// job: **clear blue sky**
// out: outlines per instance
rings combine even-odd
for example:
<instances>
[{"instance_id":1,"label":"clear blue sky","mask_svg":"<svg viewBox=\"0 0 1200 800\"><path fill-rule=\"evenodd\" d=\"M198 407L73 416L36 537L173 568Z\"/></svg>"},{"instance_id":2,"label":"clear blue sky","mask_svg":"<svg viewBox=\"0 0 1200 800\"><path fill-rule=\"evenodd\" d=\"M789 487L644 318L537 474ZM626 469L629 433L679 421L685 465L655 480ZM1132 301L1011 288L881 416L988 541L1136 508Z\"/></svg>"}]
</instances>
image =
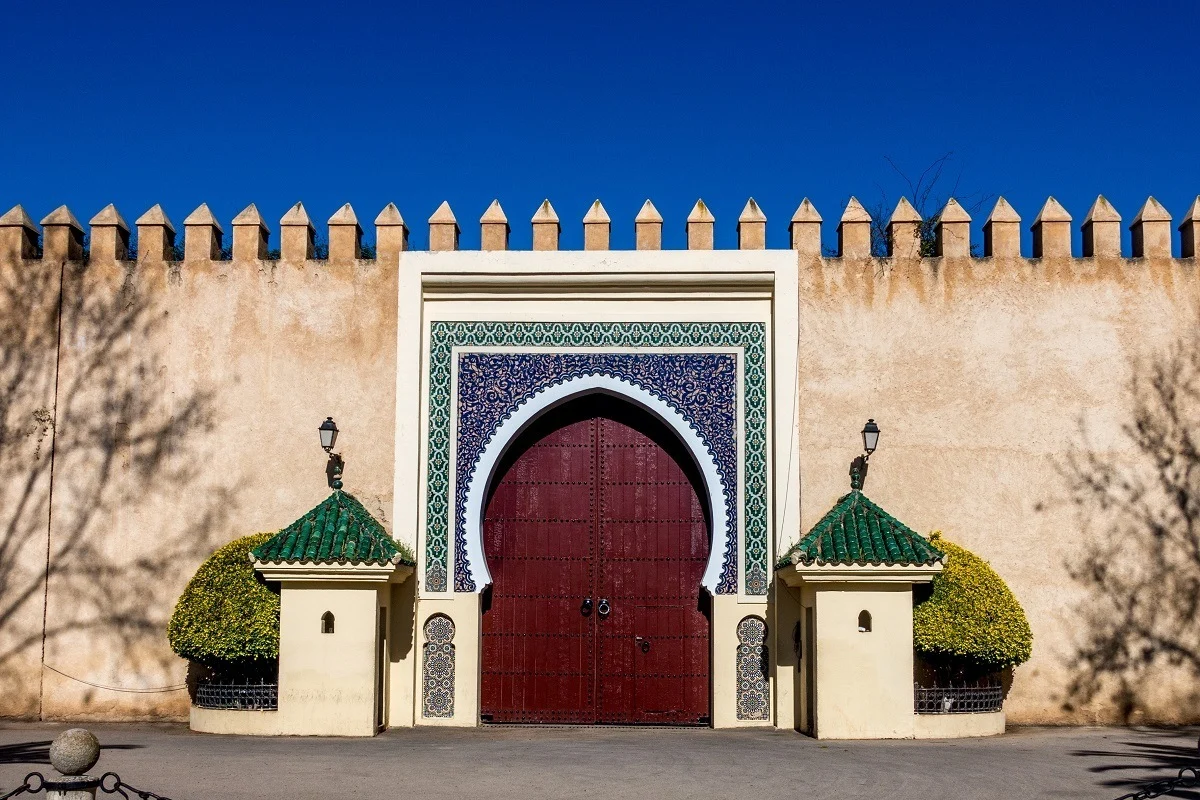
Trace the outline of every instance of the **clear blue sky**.
<instances>
[{"instance_id":1,"label":"clear blue sky","mask_svg":"<svg viewBox=\"0 0 1200 800\"><path fill-rule=\"evenodd\" d=\"M112 201L130 222L157 201L177 224L202 201L225 223L252 201L271 222L276 247L279 216L301 199L319 225L343 202L352 202L370 239L372 219L385 202L395 201L411 227L414 247L427 245L427 218L442 200L449 200L463 228L463 248L478 246L478 216L498 197L513 225L512 247L529 247L529 217L547 196L563 220L563 247L581 247L580 217L598 196L613 218L613 247L632 247L632 217L648 196L665 216L664 246L682 247L685 215L701 196L717 216L717 247L736 247L735 220L748 196L755 196L769 217L769 247L787 247L786 223L802 197L809 196L826 219L827 242L850 194L869 204L904 188L884 157L914 173L948 150L955 154L946 182L960 175L962 193L1004 194L1028 224L1051 193L1081 222L1096 194L1105 193L1128 222L1151 193L1178 219L1200 190L1200 102L1195 79L1200 47L1200 2L1008 2L572 3L219 2L130 4L70 1L12 4L0 26L0 63L7 88L0 116L0 206L21 203L37 219L65 201L83 222ZM990 201L972 225L976 240Z\"/></svg>"}]
</instances>

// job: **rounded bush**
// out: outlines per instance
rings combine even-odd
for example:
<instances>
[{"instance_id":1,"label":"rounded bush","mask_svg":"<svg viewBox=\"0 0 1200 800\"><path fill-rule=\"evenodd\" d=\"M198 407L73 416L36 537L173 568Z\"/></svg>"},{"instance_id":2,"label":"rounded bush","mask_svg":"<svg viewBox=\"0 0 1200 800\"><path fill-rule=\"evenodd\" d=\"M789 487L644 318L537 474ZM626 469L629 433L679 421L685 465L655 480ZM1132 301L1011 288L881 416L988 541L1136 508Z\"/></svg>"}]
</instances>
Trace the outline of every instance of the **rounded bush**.
<instances>
[{"instance_id":1,"label":"rounded bush","mask_svg":"<svg viewBox=\"0 0 1200 800\"><path fill-rule=\"evenodd\" d=\"M986 670L1000 670L1022 664L1031 657L1032 633L1023 609L1002 578L981 558L962 547L948 541L937 530L931 537L932 543L946 554L943 571L932 580L932 596L914 607L914 648L918 654L933 661L947 660L968 662Z\"/></svg>"},{"instance_id":2,"label":"rounded bush","mask_svg":"<svg viewBox=\"0 0 1200 800\"><path fill-rule=\"evenodd\" d=\"M182 593L168 625L168 640L174 652L184 658L221 672L254 670L278 658L280 599L255 573L250 557L250 551L267 541L275 533L260 533L240 538L220 548L201 565Z\"/></svg>"}]
</instances>

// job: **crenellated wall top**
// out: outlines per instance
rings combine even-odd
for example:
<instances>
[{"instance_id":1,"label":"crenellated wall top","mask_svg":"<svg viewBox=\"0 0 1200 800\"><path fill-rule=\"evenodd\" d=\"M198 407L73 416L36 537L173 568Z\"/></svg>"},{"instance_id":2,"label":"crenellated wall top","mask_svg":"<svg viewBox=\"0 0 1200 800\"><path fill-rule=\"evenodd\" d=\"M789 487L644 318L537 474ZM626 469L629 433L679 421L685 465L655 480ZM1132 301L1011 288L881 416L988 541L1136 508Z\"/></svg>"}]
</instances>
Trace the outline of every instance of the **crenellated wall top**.
<instances>
[{"instance_id":1,"label":"crenellated wall top","mask_svg":"<svg viewBox=\"0 0 1200 800\"><path fill-rule=\"evenodd\" d=\"M886 223L873 220L865 207L853 196L836 221L837 247L831 250L822 246L825 221L810 200L804 198L788 221L791 249L811 257L861 259L884 255L873 251L873 230L886 230L887 258L1021 258L1021 215L1001 196L982 224L982 245L976 250L971 241L972 218L954 197L930 220L924 220L913 205L902 197ZM294 205L280 218L278 249L270 248L271 227L253 203L231 219L232 243L225 247L226 230L205 203L183 218L184 242L177 247L175 227L160 204L153 206L136 219L136 262L248 260L279 260L292 263L314 260L317 229L301 202ZM85 228L65 205L44 216L40 227L20 204L0 216L0 261L8 262L49 258L111 262L133 260L129 224L111 203L90 218L90 250L82 247ZM1121 258L1122 216L1105 197L1098 197L1080 224L1082 248L1078 254L1072 250L1073 216L1056 198L1050 196L1031 222L1031 258ZM1148 198L1128 225L1132 258L1171 259L1174 236L1178 232L1180 257L1195 259L1200 241L1200 195L1178 220L1153 197ZM330 261L370 258L396 261L408 245L408 228L395 204L389 203L375 218L376 252L363 252L359 219L348 202L327 220ZM765 250L768 216L752 197L736 221L738 250ZM712 250L718 221L703 200L698 200L685 220L688 250ZM459 223L450 205L444 201L428 219L430 251L459 250ZM497 199L480 216L481 251L509 250L510 221ZM559 250L560 217L547 198L530 216L534 250ZM661 250L663 217L648 199L632 222L637 250ZM580 219L586 250L608 250L612 220L597 199Z\"/></svg>"}]
</instances>

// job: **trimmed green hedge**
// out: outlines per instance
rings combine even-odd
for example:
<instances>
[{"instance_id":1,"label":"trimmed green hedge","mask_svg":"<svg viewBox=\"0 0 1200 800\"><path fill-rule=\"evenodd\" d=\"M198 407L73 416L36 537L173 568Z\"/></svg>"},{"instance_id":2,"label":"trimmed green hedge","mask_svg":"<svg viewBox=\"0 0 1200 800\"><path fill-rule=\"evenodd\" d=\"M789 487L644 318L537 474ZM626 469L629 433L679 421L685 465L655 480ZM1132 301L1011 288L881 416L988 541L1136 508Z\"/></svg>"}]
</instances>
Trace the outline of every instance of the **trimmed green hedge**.
<instances>
[{"instance_id":1,"label":"trimmed green hedge","mask_svg":"<svg viewBox=\"0 0 1200 800\"><path fill-rule=\"evenodd\" d=\"M279 650L280 597L256 575L250 557L250 551L267 541L275 533L260 533L240 538L220 548L201 565L182 593L168 625L168 640L174 652L184 658L220 671L250 670L276 660Z\"/></svg>"},{"instance_id":2,"label":"trimmed green hedge","mask_svg":"<svg viewBox=\"0 0 1200 800\"><path fill-rule=\"evenodd\" d=\"M932 596L914 607L914 647L917 654L934 661L945 659L968 662L981 668L999 670L1021 664L1031 657L1032 633L1023 609L1004 581L984 560L962 547L948 541L937 531L931 535L931 542L946 554L943 571L933 580Z\"/></svg>"}]
</instances>

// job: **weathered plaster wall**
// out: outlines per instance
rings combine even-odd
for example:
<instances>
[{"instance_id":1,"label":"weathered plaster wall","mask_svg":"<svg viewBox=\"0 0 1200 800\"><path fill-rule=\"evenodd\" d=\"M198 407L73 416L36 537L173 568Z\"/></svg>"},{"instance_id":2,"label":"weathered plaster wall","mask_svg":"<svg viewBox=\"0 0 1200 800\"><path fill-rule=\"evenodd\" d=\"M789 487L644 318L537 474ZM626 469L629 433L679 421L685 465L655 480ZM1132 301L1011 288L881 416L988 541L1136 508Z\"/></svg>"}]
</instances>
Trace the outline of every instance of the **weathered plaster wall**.
<instances>
[{"instance_id":1,"label":"weathered plaster wall","mask_svg":"<svg viewBox=\"0 0 1200 800\"><path fill-rule=\"evenodd\" d=\"M1027 612L1035 637L1032 661L1018 669L1005 709L1010 723L1116 722L1121 709L1110 696L1067 711L1069 684L1077 673L1073 658L1089 593L1068 577L1068 565L1077 563L1084 531L1071 504L1062 468L1072 448L1107 453L1123 448L1119 427L1132 421L1126 385L1133 364L1160 353L1193 323L1198 287L1195 260L1053 259L934 259L898 261L801 258L800 360L802 528L808 530L849 487L848 470L864 420L874 417L884 431L864 491L917 531L944 530L946 536L983 556L1005 578ZM1165 671L1142 686L1146 720L1175 721L1200 719L1195 690L1183 672Z\"/></svg>"},{"instance_id":2,"label":"weathered plaster wall","mask_svg":"<svg viewBox=\"0 0 1200 800\"><path fill-rule=\"evenodd\" d=\"M40 710L40 686L45 574L50 495L60 270L56 264L41 270L24 270L18 263L0 258L0 476L0 554L0 716L36 717Z\"/></svg>"},{"instance_id":3,"label":"weathered plaster wall","mask_svg":"<svg viewBox=\"0 0 1200 800\"><path fill-rule=\"evenodd\" d=\"M329 414L343 430L337 446L346 459L346 486L386 525L391 526L398 248L376 260L211 261L116 261L93 250L90 264L0 258L4 298L0 461L6 469L0 513L4 551L0 571L0 715L66 719L187 718L187 692L119 692L100 687L142 690L183 685L187 666L169 651L164 629L176 598L197 565L219 545L247 532L280 529L329 492L315 428ZM48 511L49 454L54 453L53 515ZM37 422L43 408L55 413L48 427ZM47 598L43 670L42 596Z\"/></svg>"},{"instance_id":4,"label":"weathered plaster wall","mask_svg":"<svg viewBox=\"0 0 1200 800\"><path fill-rule=\"evenodd\" d=\"M2 356L0 531L0 715L109 719L187 716L186 693L117 693L60 676L54 669L101 686L146 689L182 684L185 667L168 650L163 632L174 600L199 561L219 544L249 531L278 529L315 502L327 491L313 428L328 414L338 418L348 487L392 530L394 485L400 537L413 542L419 511L419 405L407 397L408 413L396 414L396 381L416 382L417 358L396 359L398 329L421 338L422 286L416 264L448 256L435 253L403 261L394 223L379 233L380 259L363 261L338 252L327 262L304 258L304 236L287 238L283 261L211 260L200 246L181 264L146 257L152 238L141 237L142 260L128 263L99 252L94 234L91 264L69 263L62 226L46 226L47 257L20 259L0 246ZM1195 320L1198 287L1195 259L955 258L889 261L816 257L811 219L792 230L799 264L799 446L785 454L777 432L775 469L799 470L800 514L777 513L777 536L785 546L816 521L848 487L847 472L864 419L874 416L885 432L866 483L867 494L920 532L937 528L989 560L1025 605L1035 632L1034 659L1018 670L1005 710L1013 723L1116 720L1121 708L1109 697L1066 711L1080 608L1091 597L1066 575L1083 535L1059 468L1084 428L1090 450L1115 453L1130 409L1124 385L1134 363L1164 349ZM558 289L567 293L587 264L602 272L702 264L700 272L742 269L754 253L676 253L598 254L600 261L571 260ZM1200 718L1195 690L1182 672L1164 671L1141 685L1147 722ZM403 724L419 674L417 636L392 636L392 724ZM410 453L393 485L397 419L409 420L400 451ZM495 272L512 272L521 254L495 253ZM771 635L780 654L791 632L780 624ZM798 708L795 686L780 689L781 702ZM192 223L188 238L201 243L209 228ZM468 651L478 632L468 625L459 629ZM451 222L430 239L449 247ZM474 708L474 675L461 698ZM50 503L50 452L54 455L53 510ZM559 255L539 252L548 271ZM672 317L694 316L677 304Z\"/></svg>"}]
</instances>

